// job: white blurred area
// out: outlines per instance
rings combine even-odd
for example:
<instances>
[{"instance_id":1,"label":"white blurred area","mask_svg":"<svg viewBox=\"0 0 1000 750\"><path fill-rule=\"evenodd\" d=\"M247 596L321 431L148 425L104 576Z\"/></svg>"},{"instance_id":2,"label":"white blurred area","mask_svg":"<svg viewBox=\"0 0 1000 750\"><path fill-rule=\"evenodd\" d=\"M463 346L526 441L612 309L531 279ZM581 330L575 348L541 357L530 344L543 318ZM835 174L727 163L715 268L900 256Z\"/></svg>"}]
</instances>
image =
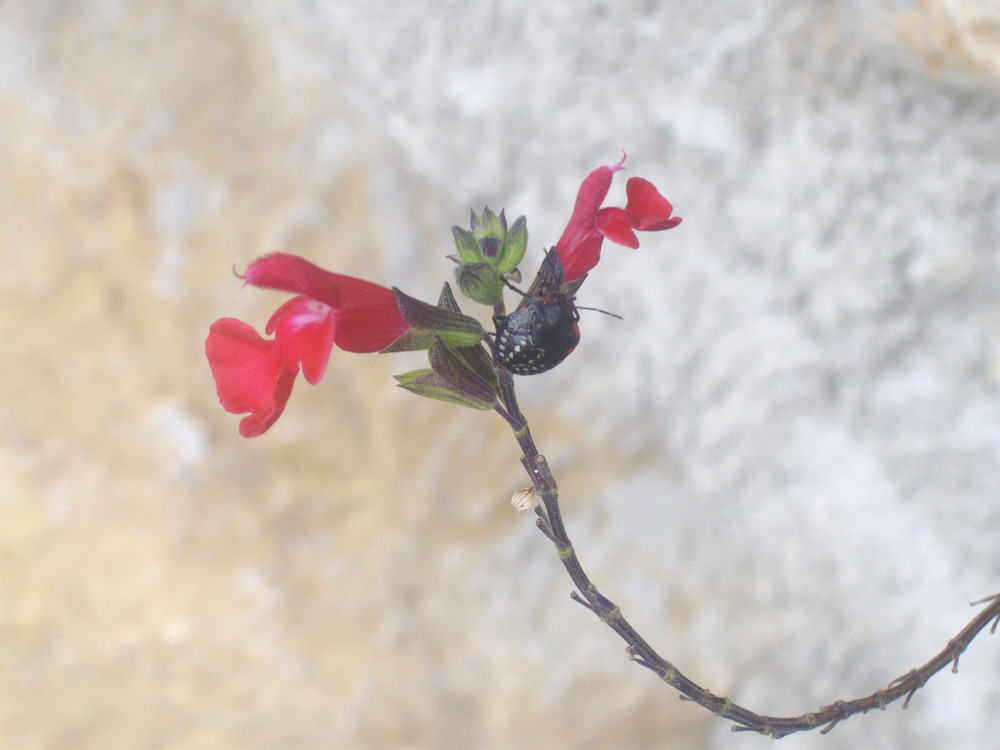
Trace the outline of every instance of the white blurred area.
<instances>
[{"instance_id":1,"label":"white blurred area","mask_svg":"<svg viewBox=\"0 0 1000 750\"><path fill-rule=\"evenodd\" d=\"M469 2L12 0L0 3L0 317L5 395L0 419L0 746L11 750L140 748L758 748L769 740L740 734L627 661L621 641L566 596L571 587L551 546L508 501L525 483L515 443L498 417L420 400L393 387L392 375L423 365L419 358L335 354L322 385L298 384L285 414L265 436L247 442L218 404L201 348L210 321L234 315L261 327L284 296L243 287L230 270L277 249L432 300L452 273L450 227L485 205L529 218L527 277L566 224L579 183L591 168L629 157L608 201L621 206L627 175L654 181L685 221L671 232L642 234L638 251L608 245L577 301L623 315L623 321L584 311L581 346L554 372L519 380L520 399L560 484L569 534L593 579L656 648L695 681L756 711L788 716L870 693L930 658L975 614L966 603L1000 590L1000 10L976 0L792 2ZM792 735L782 747L977 749L995 744L1000 639L983 634L962 658L959 674L940 673L909 704L850 719L827 735Z\"/></svg>"}]
</instances>

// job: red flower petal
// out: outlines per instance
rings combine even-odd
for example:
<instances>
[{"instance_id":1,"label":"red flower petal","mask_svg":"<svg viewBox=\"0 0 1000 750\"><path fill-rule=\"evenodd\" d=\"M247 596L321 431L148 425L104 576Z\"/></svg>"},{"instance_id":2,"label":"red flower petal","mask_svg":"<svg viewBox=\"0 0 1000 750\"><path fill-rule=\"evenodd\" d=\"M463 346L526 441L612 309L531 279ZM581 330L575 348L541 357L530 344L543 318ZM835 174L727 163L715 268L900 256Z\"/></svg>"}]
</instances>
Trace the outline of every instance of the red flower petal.
<instances>
[{"instance_id":1,"label":"red flower petal","mask_svg":"<svg viewBox=\"0 0 1000 750\"><path fill-rule=\"evenodd\" d=\"M622 209L609 207L601 210L599 217L598 228L602 235L613 242L632 248L637 248L640 242L632 229L635 225L630 215Z\"/></svg>"},{"instance_id":2,"label":"red flower petal","mask_svg":"<svg viewBox=\"0 0 1000 750\"><path fill-rule=\"evenodd\" d=\"M582 276L595 266L599 260L602 237L597 227L598 217L601 205L609 190L615 172L623 168L624 159L615 166L602 166L592 171L585 179L579 189L573 212L565 229L555 247L558 252L566 273L566 280L571 281Z\"/></svg>"},{"instance_id":3,"label":"red flower petal","mask_svg":"<svg viewBox=\"0 0 1000 750\"><path fill-rule=\"evenodd\" d=\"M245 277L248 283L261 287L281 290L310 297L332 308L335 316L334 339L336 344L345 351L364 353L379 351L400 336L407 328L390 289L364 280L327 271L298 256L282 253L274 253L255 261L247 270Z\"/></svg>"},{"instance_id":4,"label":"red flower petal","mask_svg":"<svg viewBox=\"0 0 1000 750\"><path fill-rule=\"evenodd\" d=\"M603 237L599 232L595 232L567 250L563 252L563 246L557 245L556 249L564 266L565 280L572 281L581 277L588 273L600 261L600 254Z\"/></svg>"},{"instance_id":5,"label":"red flower petal","mask_svg":"<svg viewBox=\"0 0 1000 750\"><path fill-rule=\"evenodd\" d=\"M579 278L590 271L599 262L602 242L605 237L613 242L633 248L640 246L635 230L650 231L669 229L682 222L680 218L672 217L673 206L650 182L642 178L631 178L626 185L627 203L626 208L600 207L609 189L614 173L623 167L624 159L616 165L600 167L589 174L581 186L572 216L556 247L565 270L567 282Z\"/></svg>"},{"instance_id":6,"label":"red flower petal","mask_svg":"<svg viewBox=\"0 0 1000 750\"><path fill-rule=\"evenodd\" d=\"M401 336L408 328L400 312L394 295L390 289L370 284L375 290L367 289L363 296L352 296L344 307L335 311L336 322L335 337L335 344L345 351L356 353L368 353L380 351Z\"/></svg>"},{"instance_id":7,"label":"red flower petal","mask_svg":"<svg viewBox=\"0 0 1000 750\"><path fill-rule=\"evenodd\" d=\"M673 207L669 200L662 196L652 183L642 178L635 177L629 179L626 186L627 204L624 210L632 217L636 229L644 231L654 231L672 228L681 222L680 218L671 218Z\"/></svg>"},{"instance_id":8,"label":"red flower petal","mask_svg":"<svg viewBox=\"0 0 1000 750\"><path fill-rule=\"evenodd\" d=\"M314 385L320 381L326 369L334 342L336 327L334 312L330 307L309 297L300 295L284 303L271 317L265 329L268 334L274 332L283 355L285 368L297 369L301 366L305 380Z\"/></svg>"},{"instance_id":9,"label":"red flower petal","mask_svg":"<svg viewBox=\"0 0 1000 750\"><path fill-rule=\"evenodd\" d=\"M286 368L278 342L261 337L250 325L233 318L223 318L212 324L204 347L216 384L218 397L225 410L235 414L250 413L240 424L240 433L245 437L258 436L267 430L281 414L289 398L298 369Z\"/></svg>"}]
</instances>

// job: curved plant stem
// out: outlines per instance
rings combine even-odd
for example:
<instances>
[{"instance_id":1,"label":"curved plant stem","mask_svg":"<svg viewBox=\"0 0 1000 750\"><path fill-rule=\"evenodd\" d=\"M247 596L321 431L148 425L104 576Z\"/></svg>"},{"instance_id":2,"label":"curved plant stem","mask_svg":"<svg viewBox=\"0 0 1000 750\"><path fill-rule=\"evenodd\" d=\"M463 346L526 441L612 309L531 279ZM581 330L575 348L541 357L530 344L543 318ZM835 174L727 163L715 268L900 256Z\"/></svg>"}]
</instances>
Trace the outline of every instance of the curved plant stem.
<instances>
[{"instance_id":1,"label":"curved plant stem","mask_svg":"<svg viewBox=\"0 0 1000 750\"><path fill-rule=\"evenodd\" d=\"M901 698L905 709L914 694L935 674L950 663L953 671L957 671L959 658L976 636L990 624L990 632L995 632L1000 622L1000 593L977 601L973 605L988 603L942 650L924 664L893 680L884 688L864 697L846 701L840 700L798 716L780 717L758 714L702 687L684 675L670 662L658 654L639 634L622 614L618 606L599 591L582 567L566 531L558 500L558 487L546 460L537 450L527 422L517 403L512 374L497 367L501 405L496 408L511 427L523 453L521 461L541 501L537 509L536 525L553 544L576 589L570 596L591 611L627 643L629 658L653 672L691 701L736 724L733 731L754 731L777 738L800 731L820 728L823 734L850 716L877 708L882 709Z\"/></svg>"}]
</instances>

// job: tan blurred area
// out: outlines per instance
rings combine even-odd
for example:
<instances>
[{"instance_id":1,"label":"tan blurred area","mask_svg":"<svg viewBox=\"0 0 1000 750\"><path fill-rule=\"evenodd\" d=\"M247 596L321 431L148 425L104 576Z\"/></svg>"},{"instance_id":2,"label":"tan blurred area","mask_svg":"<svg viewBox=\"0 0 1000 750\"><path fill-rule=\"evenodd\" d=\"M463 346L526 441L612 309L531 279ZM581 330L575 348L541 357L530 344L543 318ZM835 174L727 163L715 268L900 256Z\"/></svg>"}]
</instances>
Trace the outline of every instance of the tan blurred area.
<instances>
[{"instance_id":1,"label":"tan blurred area","mask_svg":"<svg viewBox=\"0 0 1000 750\"><path fill-rule=\"evenodd\" d=\"M932 70L954 72L959 71L975 75L979 81L997 81L1000 77L1000 7L991 0L963 0L959 2L944 0L922 0L911 8L900 8L894 16L902 41L924 60Z\"/></svg>"},{"instance_id":2,"label":"tan blurred area","mask_svg":"<svg viewBox=\"0 0 1000 750\"><path fill-rule=\"evenodd\" d=\"M449 225L438 220L435 191L406 169L310 54L288 56L280 45L316 43L308 20L276 3L173 1L73 3L0 1L0 262L3 399L0 417L0 743L2 750L558 747L691 747L719 728L623 658L621 643L566 598L569 586L549 545L505 501L523 483L516 446L499 418L417 399L393 387L391 375L422 363L334 352L327 376L317 388L300 381L279 425L257 440L238 438L238 418L221 410L201 347L212 319L235 315L261 328L283 295L243 288L231 270L275 249L298 253L326 267L388 285L400 283L391 269L420 267L424 261L394 258L388 249L404 226L409 244L435 247L433 259L449 252ZM628 460L609 445L596 466L585 454L566 453L564 490L598 495ZM581 425L544 419L533 422L556 440L569 441ZM423 269L407 291L432 299L440 282ZM711 662L701 674L719 681L727 672ZM611 671L617 683L611 694L602 680Z\"/></svg>"},{"instance_id":3,"label":"tan blurred area","mask_svg":"<svg viewBox=\"0 0 1000 750\"><path fill-rule=\"evenodd\" d=\"M6 750L147 748L472 747L471 727L515 742L524 723L550 724L552 707L525 689L532 676L514 671L490 699L474 692L483 663L512 662L539 614L530 607L519 624L483 621L477 607L490 600L487 578L519 564L520 550L498 548L488 540L518 524L531 535L530 524L507 508L504 493L519 485L516 445L498 418L419 400L392 387L390 375L422 364L336 353L322 386L299 384L279 429L248 442L217 403L202 347L209 322L224 315L240 316L260 328L284 296L242 288L231 270L270 250L293 251L334 269L389 284L381 254L388 241L384 210L396 211L391 226L421 227L421 205L379 200L373 141L320 74L285 67L268 24L289 21L222 3L146 2L117 4L6 3L0 6L7 69L0 109L4 373L0 555L0 744ZM447 224L408 241L449 242ZM530 537L549 572L558 574L542 539ZM557 607L572 615L560 580ZM564 732L574 721L566 715L550 726ZM478 488L484 475L499 478L485 493Z\"/></svg>"},{"instance_id":4,"label":"tan blurred area","mask_svg":"<svg viewBox=\"0 0 1000 750\"><path fill-rule=\"evenodd\" d=\"M489 419L416 403L390 387L393 362L336 354L325 383L315 390L300 383L279 432L251 442L237 437L237 419L219 409L201 346L213 318L236 314L261 327L281 297L243 289L229 268L274 249L291 249L328 265L385 282L376 252L385 239L373 210L362 136L328 89L279 64L263 20L218 4L149 2L125 4L6 3L0 6L8 67L0 109L2 140L3 305L2 514L0 543L0 745L6 749L340 747L345 737L388 748L434 731L423 695L406 689L407 682L424 683L443 642L424 642L420 620L432 616L409 592L422 590L436 536L485 534L514 515L444 506L475 495L448 466L503 435ZM451 446L428 468L424 435ZM436 530L416 545L405 538L414 523Z\"/></svg>"}]
</instances>

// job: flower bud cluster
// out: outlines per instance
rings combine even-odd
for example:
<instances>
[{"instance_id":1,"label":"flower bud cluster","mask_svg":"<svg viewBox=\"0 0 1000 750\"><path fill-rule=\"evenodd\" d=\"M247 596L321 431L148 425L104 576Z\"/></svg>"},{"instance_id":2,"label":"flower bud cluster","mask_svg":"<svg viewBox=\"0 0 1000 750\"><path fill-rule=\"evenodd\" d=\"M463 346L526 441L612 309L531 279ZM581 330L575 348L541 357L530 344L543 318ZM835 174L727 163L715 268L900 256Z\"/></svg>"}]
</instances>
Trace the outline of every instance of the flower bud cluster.
<instances>
[{"instance_id":1,"label":"flower bud cluster","mask_svg":"<svg viewBox=\"0 0 1000 750\"><path fill-rule=\"evenodd\" d=\"M519 217L509 229L503 209L498 215L486 207L480 216L471 211L470 231L457 226L451 227L458 255L449 257L458 264L456 279L461 292L477 302L495 307L502 305L505 281L520 281L520 273L517 267L526 252L528 236L525 216Z\"/></svg>"}]
</instances>

